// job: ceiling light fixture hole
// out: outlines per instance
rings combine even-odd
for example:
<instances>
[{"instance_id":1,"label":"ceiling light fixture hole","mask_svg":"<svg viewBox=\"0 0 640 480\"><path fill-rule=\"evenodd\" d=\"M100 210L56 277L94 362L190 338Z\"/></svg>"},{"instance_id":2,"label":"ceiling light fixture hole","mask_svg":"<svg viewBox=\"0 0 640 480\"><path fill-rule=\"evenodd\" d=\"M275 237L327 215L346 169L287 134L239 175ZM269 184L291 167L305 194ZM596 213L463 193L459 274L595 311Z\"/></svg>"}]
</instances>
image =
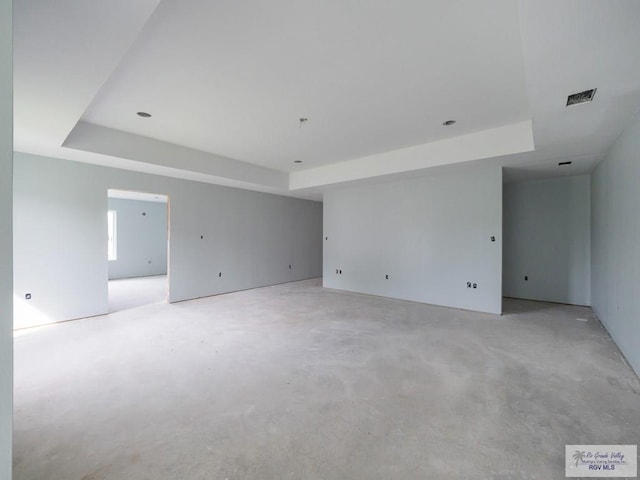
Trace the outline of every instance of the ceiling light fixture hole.
<instances>
[{"instance_id":1,"label":"ceiling light fixture hole","mask_svg":"<svg viewBox=\"0 0 640 480\"><path fill-rule=\"evenodd\" d=\"M302 160L294 160L294 163L298 164L302 163Z\"/></svg>"},{"instance_id":2,"label":"ceiling light fixture hole","mask_svg":"<svg viewBox=\"0 0 640 480\"><path fill-rule=\"evenodd\" d=\"M137 115L144 118L150 118L152 115L146 112L140 111L136 113L138 114Z\"/></svg>"},{"instance_id":3,"label":"ceiling light fixture hole","mask_svg":"<svg viewBox=\"0 0 640 480\"><path fill-rule=\"evenodd\" d=\"M456 120L448 120L442 123L444 124L442 125L446 126L450 126L455 124L456 122Z\"/></svg>"}]
</instances>

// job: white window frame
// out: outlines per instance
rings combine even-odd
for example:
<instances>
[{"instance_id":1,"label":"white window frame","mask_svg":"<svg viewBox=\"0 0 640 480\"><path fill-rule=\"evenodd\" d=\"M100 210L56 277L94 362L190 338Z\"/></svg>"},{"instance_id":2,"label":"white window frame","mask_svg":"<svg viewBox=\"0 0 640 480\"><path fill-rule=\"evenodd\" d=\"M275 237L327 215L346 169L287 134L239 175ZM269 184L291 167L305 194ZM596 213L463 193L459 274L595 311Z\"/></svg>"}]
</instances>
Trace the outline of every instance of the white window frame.
<instances>
[{"instance_id":1,"label":"white window frame","mask_svg":"<svg viewBox=\"0 0 640 480\"><path fill-rule=\"evenodd\" d=\"M108 226L108 246L107 244L108 261L117 261L117 210L108 210L107 218Z\"/></svg>"}]
</instances>

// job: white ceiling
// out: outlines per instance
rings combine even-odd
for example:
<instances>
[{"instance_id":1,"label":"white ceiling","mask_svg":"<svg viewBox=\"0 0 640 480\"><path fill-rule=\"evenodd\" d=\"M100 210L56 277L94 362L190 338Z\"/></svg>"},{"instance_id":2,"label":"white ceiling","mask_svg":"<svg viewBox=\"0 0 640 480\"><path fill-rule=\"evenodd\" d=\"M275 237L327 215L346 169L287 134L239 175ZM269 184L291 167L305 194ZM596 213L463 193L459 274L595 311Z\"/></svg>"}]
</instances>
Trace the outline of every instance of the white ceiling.
<instances>
[{"instance_id":1,"label":"white ceiling","mask_svg":"<svg viewBox=\"0 0 640 480\"><path fill-rule=\"evenodd\" d=\"M410 0L391 2L387 0L275 1L212 2L208 0L161 2L136 41L82 117L84 122L125 131L284 171L293 170L295 160L303 160L305 168L318 166L530 119L526 90L516 4L512 0L470 1L465 2ZM134 115L141 109L154 115L148 121ZM442 122L451 118L460 120L454 127L443 127ZM309 118L302 127L298 118Z\"/></svg>"},{"instance_id":2,"label":"white ceiling","mask_svg":"<svg viewBox=\"0 0 640 480\"><path fill-rule=\"evenodd\" d=\"M314 199L328 186L413 172L420 175L445 165L494 163L506 167L506 180L589 172L640 107L640 3L635 0L489 0L408 0L274 1L149 0L108 2L21 0L14 1L15 150ZM598 87L593 103L565 108L567 94ZM557 162L571 158L572 167L560 169ZM139 110L153 114L149 120L134 115ZM455 126L443 127L443 120L457 119ZM310 119L302 127L299 117Z\"/></svg>"},{"instance_id":3,"label":"white ceiling","mask_svg":"<svg viewBox=\"0 0 640 480\"><path fill-rule=\"evenodd\" d=\"M604 2L595 0L530 0L519 2L520 18L529 100L534 125L535 151L504 159L501 164L516 167L505 170L507 180L516 180L588 172L603 158L612 143L640 109L640 2L633 0L609 0ZM565 107L567 94L598 87L593 103ZM573 160L572 167L558 167L558 161Z\"/></svg>"}]
</instances>

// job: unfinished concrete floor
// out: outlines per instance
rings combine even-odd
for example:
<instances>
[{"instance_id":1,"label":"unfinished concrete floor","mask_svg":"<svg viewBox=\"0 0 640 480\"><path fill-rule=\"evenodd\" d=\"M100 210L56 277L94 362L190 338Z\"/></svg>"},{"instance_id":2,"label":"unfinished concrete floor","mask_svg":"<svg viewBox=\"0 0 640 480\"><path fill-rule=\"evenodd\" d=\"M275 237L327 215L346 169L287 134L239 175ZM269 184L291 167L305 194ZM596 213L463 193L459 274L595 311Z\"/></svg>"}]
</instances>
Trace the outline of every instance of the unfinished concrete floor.
<instances>
[{"instance_id":1,"label":"unfinished concrete floor","mask_svg":"<svg viewBox=\"0 0 640 480\"><path fill-rule=\"evenodd\" d=\"M175 304L156 304L105 316L24 331L15 339L15 480L262 479L564 479L564 444L638 443L640 432L640 383L588 308L509 300L501 317L381 298L324 290L317 279Z\"/></svg>"},{"instance_id":2,"label":"unfinished concrete floor","mask_svg":"<svg viewBox=\"0 0 640 480\"><path fill-rule=\"evenodd\" d=\"M167 302L168 294L168 279L166 275L129 278L112 280L108 281L108 292L109 312L113 313L155 303Z\"/></svg>"}]
</instances>

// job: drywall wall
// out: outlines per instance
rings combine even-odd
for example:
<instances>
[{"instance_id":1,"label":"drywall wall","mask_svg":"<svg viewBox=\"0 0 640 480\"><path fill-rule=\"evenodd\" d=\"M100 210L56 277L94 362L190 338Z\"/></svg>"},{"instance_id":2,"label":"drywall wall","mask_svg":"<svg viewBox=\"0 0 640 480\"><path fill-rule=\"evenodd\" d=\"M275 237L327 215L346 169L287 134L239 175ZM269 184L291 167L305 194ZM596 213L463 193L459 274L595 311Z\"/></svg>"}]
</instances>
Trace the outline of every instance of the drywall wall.
<instances>
[{"instance_id":1,"label":"drywall wall","mask_svg":"<svg viewBox=\"0 0 640 480\"><path fill-rule=\"evenodd\" d=\"M504 248L503 265L503 295L510 297L590 306L590 175L581 175L505 184L504 188L503 223Z\"/></svg>"},{"instance_id":2,"label":"drywall wall","mask_svg":"<svg viewBox=\"0 0 640 480\"><path fill-rule=\"evenodd\" d=\"M502 182L501 169L496 167L470 171L464 174L444 175L338 189L326 192L324 198L324 270L323 281L325 287L493 313L501 313L502 209ZM467 288L467 282L477 283L477 289Z\"/></svg>"},{"instance_id":3,"label":"drywall wall","mask_svg":"<svg viewBox=\"0 0 640 480\"><path fill-rule=\"evenodd\" d=\"M626 129L613 145L605 159L601 162L593 173L591 186L592 196L592 307L599 318L636 372L640 375L640 215L638 208L640 201L640 115Z\"/></svg>"},{"instance_id":4,"label":"drywall wall","mask_svg":"<svg viewBox=\"0 0 640 480\"><path fill-rule=\"evenodd\" d=\"M12 427L13 405L13 357L12 306L13 302L12 273L12 179L13 119L12 24L12 0L0 0L0 479L10 479L12 474Z\"/></svg>"},{"instance_id":5,"label":"drywall wall","mask_svg":"<svg viewBox=\"0 0 640 480\"><path fill-rule=\"evenodd\" d=\"M167 227L167 203L159 202L108 198L108 210L115 210L117 220L116 235L117 259L108 262L109 279L114 279L158 275L163 275L167 273L168 232Z\"/></svg>"},{"instance_id":6,"label":"drywall wall","mask_svg":"<svg viewBox=\"0 0 640 480\"><path fill-rule=\"evenodd\" d=\"M250 288L321 276L322 265L322 203L231 188L24 154L16 152L14 193L15 289L20 305L16 312L16 326L35 321L41 323L103 314L107 312L107 189L118 189L164 194L170 196L170 245L169 261L171 302ZM31 300L24 299L26 292L31 294Z\"/></svg>"}]
</instances>

